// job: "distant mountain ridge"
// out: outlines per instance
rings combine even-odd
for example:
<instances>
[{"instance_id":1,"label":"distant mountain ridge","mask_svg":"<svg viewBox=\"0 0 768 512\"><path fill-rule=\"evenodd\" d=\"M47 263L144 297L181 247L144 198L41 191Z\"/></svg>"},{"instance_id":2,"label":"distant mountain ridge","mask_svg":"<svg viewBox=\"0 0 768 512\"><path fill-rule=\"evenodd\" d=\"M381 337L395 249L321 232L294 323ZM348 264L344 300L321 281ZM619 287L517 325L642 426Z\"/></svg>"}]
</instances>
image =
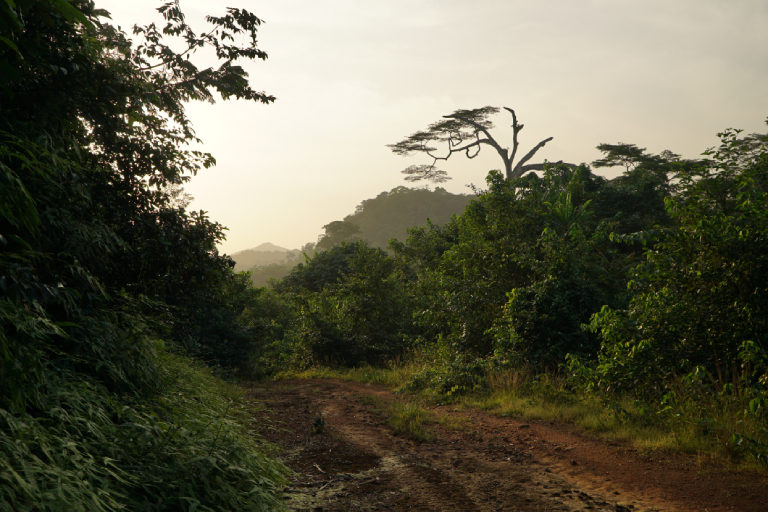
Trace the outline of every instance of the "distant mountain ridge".
<instances>
[{"instance_id":1,"label":"distant mountain ridge","mask_svg":"<svg viewBox=\"0 0 768 512\"><path fill-rule=\"evenodd\" d=\"M249 252L253 251L260 252L288 252L291 250L274 244L270 242L265 242L255 247L238 252Z\"/></svg>"},{"instance_id":2,"label":"distant mountain ridge","mask_svg":"<svg viewBox=\"0 0 768 512\"><path fill-rule=\"evenodd\" d=\"M271 279L278 279L286 275L295 265L303 260L303 250L310 254L315 251L326 250L345 241L364 240L373 246L386 249L390 239L405 239L409 227L425 225L428 219L435 224L442 225L454 215L462 213L467 204L474 196L467 194L453 194L439 187L434 190L409 188L401 186L361 202L352 213L339 220L331 222L324 226L324 233L320 235L317 242L305 245L301 250L291 250L266 242L255 247L230 254L236 263L235 271L249 270L255 286L263 286Z\"/></svg>"},{"instance_id":3,"label":"distant mountain ridge","mask_svg":"<svg viewBox=\"0 0 768 512\"><path fill-rule=\"evenodd\" d=\"M292 250L273 244L269 242L265 242L255 247L230 254L235 262L235 271L239 271L248 270L253 267L258 267L277 264L285 264L297 259L301 252L297 250Z\"/></svg>"}]
</instances>

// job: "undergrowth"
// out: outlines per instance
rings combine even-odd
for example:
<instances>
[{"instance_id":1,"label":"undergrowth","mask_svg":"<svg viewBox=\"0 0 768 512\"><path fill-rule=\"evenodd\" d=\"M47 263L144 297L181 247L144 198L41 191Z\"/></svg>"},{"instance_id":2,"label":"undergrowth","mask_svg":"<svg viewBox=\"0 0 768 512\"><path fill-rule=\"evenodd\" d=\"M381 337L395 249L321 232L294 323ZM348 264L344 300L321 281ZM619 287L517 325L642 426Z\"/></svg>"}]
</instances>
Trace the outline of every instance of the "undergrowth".
<instances>
[{"instance_id":1,"label":"undergrowth","mask_svg":"<svg viewBox=\"0 0 768 512\"><path fill-rule=\"evenodd\" d=\"M384 399L379 396L371 394L363 397L362 402L373 407L378 414L386 418L387 424L392 428L394 433L405 435L418 441L431 441L435 438L434 425L440 425L447 430L467 430L470 421L468 417L446 414L442 414L438 411L426 407L427 402L411 395L391 400Z\"/></svg>"}]
</instances>

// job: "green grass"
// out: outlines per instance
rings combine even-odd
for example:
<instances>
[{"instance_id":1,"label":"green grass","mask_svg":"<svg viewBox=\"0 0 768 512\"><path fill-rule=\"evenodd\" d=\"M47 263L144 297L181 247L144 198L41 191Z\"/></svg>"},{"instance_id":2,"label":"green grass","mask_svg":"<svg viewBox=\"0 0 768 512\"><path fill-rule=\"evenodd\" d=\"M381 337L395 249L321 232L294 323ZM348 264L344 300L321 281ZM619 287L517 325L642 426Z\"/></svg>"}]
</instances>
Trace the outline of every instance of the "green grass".
<instances>
[{"instance_id":1,"label":"green grass","mask_svg":"<svg viewBox=\"0 0 768 512\"><path fill-rule=\"evenodd\" d=\"M404 434L419 441L431 441L435 437L434 432L430 425L436 423L435 416L432 412L427 410L422 406L413 402L396 400L389 405L388 412L388 423L397 434Z\"/></svg>"},{"instance_id":2,"label":"green grass","mask_svg":"<svg viewBox=\"0 0 768 512\"><path fill-rule=\"evenodd\" d=\"M629 441L636 447L645 450L661 449L667 451L679 451L696 453L699 447L689 439L681 439L678 432L671 431L662 425L649 425L644 421L629 421L618 416L613 410L594 398L569 396L555 397L532 390L497 389L484 394L476 394L463 397L461 403L470 407L476 407L501 416L577 425L588 431L596 434L603 439ZM632 408L631 401L627 399L621 407L625 411Z\"/></svg>"},{"instance_id":3,"label":"green grass","mask_svg":"<svg viewBox=\"0 0 768 512\"><path fill-rule=\"evenodd\" d=\"M740 466L752 470L766 471L765 463L757 460L749 443L734 444L733 434L741 434L750 439L763 439L766 435L766 426L753 418L746 417L743 413L747 400L740 396L720 397L703 393L687 397L684 387L676 392L679 399L676 406L662 410L658 405L652 406L629 396L606 398L569 390L563 377L556 375L536 375L531 372L514 369L487 374L485 390L465 394L457 399L460 406L475 407L496 415L576 425L602 439L627 442L643 452L688 453L698 455L700 459ZM404 393L411 378L429 365L425 357L416 358L381 368L367 367L348 369L313 368L302 372L286 373L282 377L315 378L332 378L383 385L399 392L403 397L382 410L394 430L417 439L428 440L433 436L430 425L441 424L448 429L466 429L466 422L456 415L438 415L421 405L441 402L444 398L432 389Z\"/></svg>"},{"instance_id":4,"label":"green grass","mask_svg":"<svg viewBox=\"0 0 768 512\"><path fill-rule=\"evenodd\" d=\"M0 408L0 489L0 511L77 510L107 511L112 510L279 510L283 508L280 491L286 480L287 468L265 456L266 446L247 428L259 415L253 404L244 400L242 390L215 377L209 369L192 360L161 351L156 355L162 384L156 392L142 396L115 394L89 376L68 371L48 372L48 387L39 400L41 407L37 414L11 412Z\"/></svg>"},{"instance_id":5,"label":"green grass","mask_svg":"<svg viewBox=\"0 0 768 512\"><path fill-rule=\"evenodd\" d=\"M387 424L393 429L394 433L403 435L419 441L430 441L435 438L434 425L439 425L448 430L467 430L471 421L468 417L451 414L443 414L432 409L412 395L405 397L387 400L375 395L369 395L362 398L363 403L372 406L376 412L386 418Z\"/></svg>"},{"instance_id":6,"label":"green grass","mask_svg":"<svg viewBox=\"0 0 768 512\"><path fill-rule=\"evenodd\" d=\"M286 370L278 373L274 378L281 379L299 378L303 379L312 378L333 378L350 381L382 385L395 390L399 390L409 382L412 376L423 368L426 363L421 357L412 357L406 360L395 360L385 367L375 367L368 365L352 368L334 368L322 366L317 366L302 370Z\"/></svg>"},{"instance_id":7,"label":"green grass","mask_svg":"<svg viewBox=\"0 0 768 512\"><path fill-rule=\"evenodd\" d=\"M681 436L682 432L671 430L667 424L629 397L620 398L609 404L589 394L577 394L567 388L564 378L550 375L535 375L517 370L510 370L488 376L489 390L486 394L464 397L466 405L475 406L498 415L578 425L587 431L597 434L602 439L628 441L641 450L658 450L696 453L703 447L686 436Z\"/></svg>"},{"instance_id":8,"label":"green grass","mask_svg":"<svg viewBox=\"0 0 768 512\"><path fill-rule=\"evenodd\" d=\"M364 404L372 406L377 413L386 418L387 423L393 430L395 434L404 435L418 441L432 441L435 437L432 425L438 423L438 416L434 413L415 401L400 399L386 400L376 395L369 395L362 398Z\"/></svg>"},{"instance_id":9,"label":"green grass","mask_svg":"<svg viewBox=\"0 0 768 512\"><path fill-rule=\"evenodd\" d=\"M765 471L765 466L757 461L743 448L733 445L732 435L743 432L752 439L759 438L766 426L742 414L747 401L739 396L724 397L702 392L694 393L681 385L672 395L678 397L676 405L663 408L656 404L649 404L628 396L615 396L608 399L569 390L564 377L553 375L537 375L517 369L487 375L487 391L463 396L460 402L467 406L479 408L499 415L577 425L603 439L628 442L641 451L696 454L703 459Z\"/></svg>"}]
</instances>

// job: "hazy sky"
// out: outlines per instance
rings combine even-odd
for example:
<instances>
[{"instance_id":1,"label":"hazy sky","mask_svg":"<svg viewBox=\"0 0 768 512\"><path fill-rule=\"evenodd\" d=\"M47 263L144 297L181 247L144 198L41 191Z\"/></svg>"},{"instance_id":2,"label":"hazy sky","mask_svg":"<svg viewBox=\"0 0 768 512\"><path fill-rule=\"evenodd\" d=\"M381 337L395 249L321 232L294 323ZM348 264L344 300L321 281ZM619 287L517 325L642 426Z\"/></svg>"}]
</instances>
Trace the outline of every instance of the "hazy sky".
<instances>
[{"instance_id":1,"label":"hazy sky","mask_svg":"<svg viewBox=\"0 0 768 512\"><path fill-rule=\"evenodd\" d=\"M556 137L538 155L549 160L589 162L600 156L594 147L601 142L633 142L655 153L668 149L692 158L717 142L716 133L729 126L764 132L768 107L768 3L764 0L506 0L181 0L190 22L221 13L226 6L244 7L266 21L260 32L260 47L269 53L269 60L246 65L255 87L278 97L272 105L227 102L190 104L188 110L206 150L215 155L218 165L196 176L185 189L196 198L191 207L208 211L211 217L230 228L222 250L230 253L269 241L292 249L317 239L323 225L352 213L358 202L405 183L400 169L424 159L397 157L386 147L456 109L493 105L514 107L525 128L520 137L522 152L549 135ZM443 167L454 179L443 186L453 192L466 192L468 183L483 185L487 171L502 166L487 149L475 160L456 158ZM95 0L124 28L153 19L159 2L144 0ZM499 115L496 125L504 128L509 120Z\"/></svg>"}]
</instances>

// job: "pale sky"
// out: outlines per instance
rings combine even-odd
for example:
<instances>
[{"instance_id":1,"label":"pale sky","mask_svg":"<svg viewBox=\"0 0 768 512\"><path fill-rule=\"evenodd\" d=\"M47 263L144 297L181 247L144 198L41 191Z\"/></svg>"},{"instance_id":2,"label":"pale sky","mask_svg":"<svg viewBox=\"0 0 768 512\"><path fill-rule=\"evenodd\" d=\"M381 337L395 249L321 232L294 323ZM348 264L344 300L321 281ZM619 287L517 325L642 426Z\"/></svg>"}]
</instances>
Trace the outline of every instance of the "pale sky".
<instances>
[{"instance_id":1,"label":"pale sky","mask_svg":"<svg viewBox=\"0 0 768 512\"><path fill-rule=\"evenodd\" d=\"M397 157L386 147L456 109L488 105L513 107L525 128L519 137L523 153L544 137L555 136L534 161L590 162L598 157L597 143L632 142L655 153L669 149L691 158L717 143L716 133L728 127L765 132L768 113L768 3L764 0L374 0L181 0L190 23L208 14L220 15L226 6L244 7L265 20L258 40L270 59L247 64L253 86L278 97L272 105L239 102L197 103L187 106L198 135L218 162L215 168L203 171L185 187L195 199L190 207L208 211L211 218L230 228L222 251L230 253L268 241L291 249L316 240L324 225L350 214L362 200L407 183L399 171L411 164L428 162L420 156ZM487 147L476 160L455 157L444 168L454 179L442 186L453 192L466 192L469 182L482 186L488 170L502 167ZM133 23L152 21L160 1L95 0L127 31ZM497 127L508 126L508 117L498 116Z\"/></svg>"}]
</instances>

